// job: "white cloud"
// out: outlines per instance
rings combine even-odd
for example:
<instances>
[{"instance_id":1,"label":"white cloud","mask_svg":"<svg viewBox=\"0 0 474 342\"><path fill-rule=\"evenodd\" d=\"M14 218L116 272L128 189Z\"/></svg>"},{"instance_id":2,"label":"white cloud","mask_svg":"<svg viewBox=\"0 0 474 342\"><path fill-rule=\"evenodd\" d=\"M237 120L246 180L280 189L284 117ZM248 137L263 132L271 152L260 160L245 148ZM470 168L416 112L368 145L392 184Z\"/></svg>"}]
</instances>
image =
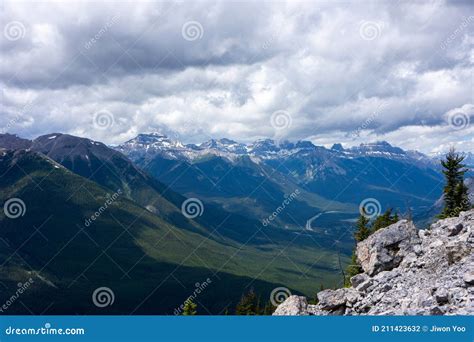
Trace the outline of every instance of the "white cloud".
<instances>
[{"instance_id":1,"label":"white cloud","mask_svg":"<svg viewBox=\"0 0 474 342\"><path fill-rule=\"evenodd\" d=\"M288 139L311 139L317 143L328 144L340 141L350 145L364 140L385 139L396 145L431 152L457 144L464 150L473 150L472 121L462 131L448 125L446 119L454 109L464 112L472 106L472 34L464 23L471 23L472 8L469 4L432 1L421 3L371 3L362 7L360 3L295 2L281 3L222 2L192 3L167 2L47 3L20 3L7 1L1 16L2 22L19 21L25 26L24 38L13 41L0 37L0 74L3 91L0 126L27 137L58 131L86 136L112 144L121 142L139 133L156 129L175 131L184 141L194 142L213 136L248 141L261 137L272 137L276 134L270 123L271 114L278 110L286 110L292 116L292 125L282 133ZM114 125L109 130L95 130L92 123L93 113L106 109L115 115ZM198 21L203 27L203 37L192 42L182 38L182 25L189 21Z\"/></svg>"}]
</instances>

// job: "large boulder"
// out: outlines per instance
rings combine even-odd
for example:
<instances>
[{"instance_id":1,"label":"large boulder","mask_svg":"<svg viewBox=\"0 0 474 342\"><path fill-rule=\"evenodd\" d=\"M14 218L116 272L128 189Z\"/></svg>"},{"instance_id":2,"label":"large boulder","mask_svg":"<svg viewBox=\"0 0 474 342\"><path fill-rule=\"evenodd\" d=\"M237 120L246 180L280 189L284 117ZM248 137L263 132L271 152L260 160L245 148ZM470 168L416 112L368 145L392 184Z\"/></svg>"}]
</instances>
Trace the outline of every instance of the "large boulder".
<instances>
[{"instance_id":1,"label":"large boulder","mask_svg":"<svg viewBox=\"0 0 474 342\"><path fill-rule=\"evenodd\" d=\"M278 306L273 315L280 316L288 316L305 315L309 315L307 310L308 304L306 298L302 296L292 295L286 299L283 303Z\"/></svg>"},{"instance_id":2,"label":"large boulder","mask_svg":"<svg viewBox=\"0 0 474 342\"><path fill-rule=\"evenodd\" d=\"M370 236L365 240L357 244L356 254L359 262L365 273L371 276L385 270L390 270L398 266L403 259L403 257L414 250L414 244L419 242L417 230L412 222L406 220L402 220L385 228L381 229Z\"/></svg>"},{"instance_id":3,"label":"large boulder","mask_svg":"<svg viewBox=\"0 0 474 342\"><path fill-rule=\"evenodd\" d=\"M320 307L325 310L333 310L341 307L345 305L346 303L345 289L341 288L342 289L334 290L329 289L319 292L317 295Z\"/></svg>"}]
</instances>

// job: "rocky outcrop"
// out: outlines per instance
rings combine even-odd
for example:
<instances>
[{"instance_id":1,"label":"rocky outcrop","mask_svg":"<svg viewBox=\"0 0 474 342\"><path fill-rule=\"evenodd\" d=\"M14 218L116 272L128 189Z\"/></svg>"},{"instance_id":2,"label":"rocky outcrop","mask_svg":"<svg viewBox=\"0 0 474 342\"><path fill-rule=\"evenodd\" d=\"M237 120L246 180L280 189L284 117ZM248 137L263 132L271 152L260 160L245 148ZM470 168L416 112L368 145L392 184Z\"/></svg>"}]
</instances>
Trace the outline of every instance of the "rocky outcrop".
<instances>
[{"instance_id":1,"label":"rocky outcrop","mask_svg":"<svg viewBox=\"0 0 474 342\"><path fill-rule=\"evenodd\" d=\"M356 252L360 263L365 273L369 275L373 275L381 271L393 269L398 266L403 259L408 253L413 252L414 247L419 241L417 230L413 223L405 220L402 220L370 236L365 240L358 244Z\"/></svg>"},{"instance_id":2,"label":"rocky outcrop","mask_svg":"<svg viewBox=\"0 0 474 342\"><path fill-rule=\"evenodd\" d=\"M274 314L277 315L286 316L305 315L309 315L308 310L308 306L312 309L312 305L308 305L307 299L302 296L293 295L288 297L283 304L279 305Z\"/></svg>"},{"instance_id":3,"label":"rocky outcrop","mask_svg":"<svg viewBox=\"0 0 474 342\"><path fill-rule=\"evenodd\" d=\"M309 305L304 297L291 296L276 309L274 315L474 315L474 210L461 213L459 217L441 220L433 224L427 230L417 230L411 222L403 220L378 231L357 245L356 254L364 272L351 278L351 287L334 290L325 290L318 293L318 305Z\"/></svg>"}]
</instances>

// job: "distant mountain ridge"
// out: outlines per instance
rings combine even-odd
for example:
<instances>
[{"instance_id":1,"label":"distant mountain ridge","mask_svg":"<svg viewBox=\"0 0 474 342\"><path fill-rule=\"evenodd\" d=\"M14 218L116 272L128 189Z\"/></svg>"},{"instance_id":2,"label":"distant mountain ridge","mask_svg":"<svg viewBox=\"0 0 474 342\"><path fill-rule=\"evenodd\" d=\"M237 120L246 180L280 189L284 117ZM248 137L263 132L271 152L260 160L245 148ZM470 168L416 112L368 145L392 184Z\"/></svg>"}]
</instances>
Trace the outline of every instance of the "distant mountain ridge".
<instances>
[{"instance_id":1,"label":"distant mountain ridge","mask_svg":"<svg viewBox=\"0 0 474 342\"><path fill-rule=\"evenodd\" d=\"M350 148L344 149L342 145L338 143L334 144L332 148L328 149L322 146L316 146L312 142L302 140L295 142L284 141L279 144L271 139L261 139L249 144L240 143L230 139L225 138L219 139L212 139L199 144L185 144L177 140L172 139L160 133L151 133L147 134L140 134L136 137L125 142L115 148L127 155L151 155L155 154L172 159L185 159L190 161L208 154L225 157L232 160L238 156L242 156L246 155L254 158L269 159L273 159L303 152L318 151L321 153L334 153L341 157L373 156L403 159L417 161L421 160L428 162L433 159L420 152L414 151L405 151L399 147L395 147L384 141L380 141L362 144Z\"/></svg>"},{"instance_id":2,"label":"distant mountain ridge","mask_svg":"<svg viewBox=\"0 0 474 342\"><path fill-rule=\"evenodd\" d=\"M274 158L291 155L303 151L317 151L334 152L346 157L367 156L374 156L404 159L418 161L422 160L430 164L437 163L442 155L429 156L418 151L412 150L404 150L385 141L380 141L365 143L345 149L340 143L336 143L329 149L322 146L318 146L309 141L302 140L294 142L286 141L278 143L271 139L260 139L248 144L241 143L227 138L213 139L197 144L186 144L160 133L143 133L113 148L127 155L131 155L135 157L157 153L169 158L180 159L184 158L191 160L210 154L226 157L240 156L245 155L264 158ZM14 148L29 148L32 144L32 140L21 138L15 134L0 134L0 146ZM474 152L465 152L465 163L470 166L474 164ZM52 133L37 138L34 140L46 142L46 139L53 139L54 135L67 136L61 133ZM105 144L88 139L92 143Z\"/></svg>"},{"instance_id":3,"label":"distant mountain ridge","mask_svg":"<svg viewBox=\"0 0 474 342\"><path fill-rule=\"evenodd\" d=\"M211 194L212 184L200 188L198 184L203 184L214 175L221 174L215 181L210 179L211 183L216 183L224 189L227 181L229 185L233 183L246 184L246 175L260 175L267 179L266 184L273 184L273 189L299 187L304 191L320 196L317 204L310 201L309 205L320 211L334 210L327 207L333 201L358 205L364 198L373 197L379 200L383 208L390 207L406 210L412 207L417 214L429 209L440 195L442 178L437 160L416 151L405 151L384 141L362 144L348 149L337 143L330 148L314 145L311 141L283 142L278 143L271 139L260 139L252 143L245 144L229 139L214 139L198 144L186 144L157 133L141 134L115 148L126 155L142 168L164 183L169 185L178 192L205 198L212 197L212 201L224 203L222 199L216 199L216 194ZM172 183L176 172L184 172L181 184ZM225 197L239 199L239 193L235 191ZM292 225L294 218L287 218L286 223ZM251 213L254 209L247 206L246 211ZM218 170L227 170L228 174L219 172Z\"/></svg>"}]
</instances>

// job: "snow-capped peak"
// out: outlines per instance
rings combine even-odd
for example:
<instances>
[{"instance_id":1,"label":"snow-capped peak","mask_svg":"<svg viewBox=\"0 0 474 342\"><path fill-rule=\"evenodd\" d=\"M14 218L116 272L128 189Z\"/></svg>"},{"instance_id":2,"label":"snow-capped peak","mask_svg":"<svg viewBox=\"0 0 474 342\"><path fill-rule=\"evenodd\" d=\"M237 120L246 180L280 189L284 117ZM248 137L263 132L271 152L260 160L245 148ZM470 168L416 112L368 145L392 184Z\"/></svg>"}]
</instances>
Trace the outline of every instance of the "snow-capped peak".
<instances>
[{"instance_id":1,"label":"snow-capped peak","mask_svg":"<svg viewBox=\"0 0 474 342\"><path fill-rule=\"evenodd\" d=\"M198 146L202 149L214 149L223 152L229 152L239 154L245 154L246 152L246 145L244 144L239 143L230 139L224 138L222 139L217 139L219 140L212 139L203 143L202 143Z\"/></svg>"},{"instance_id":2,"label":"snow-capped peak","mask_svg":"<svg viewBox=\"0 0 474 342\"><path fill-rule=\"evenodd\" d=\"M157 154L163 154L173 159L178 159L181 155L182 152L186 152L187 147L178 140L174 140L161 133L153 132L154 133L140 134L134 138L125 142L117 147L118 150L125 154L131 154L145 156Z\"/></svg>"},{"instance_id":3,"label":"snow-capped peak","mask_svg":"<svg viewBox=\"0 0 474 342\"><path fill-rule=\"evenodd\" d=\"M400 148L392 146L388 142L384 141L376 141L378 142L360 144L359 146L354 147L350 148L350 152L357 154L368 155L372 155L401 156L405 156L406 152Z\"/></svg>"},{"instance_id":4,"label":"snow-capped peak","mask_svg":"<svg viewBox=\"0 0 474 342\"><path fill-rule=\"evenodd\" d=\"M158 155L168 159L174 159L192 161L200 157L211 155L222 157L234 161L244 156L248 156L255 161L284 158L292 156L306 158L305 155L323 159L335 154L340 158L356 158L362 156L367 156L422 161L424 155L420 153L407 152L384 141L361 144L351 148L343 148L341 144L336 144L330 149L315 145L309 141L301 141L293 142L285 141L277 143L271 139L260 139L247 145L227 138L211 139L199 144L184 144L177 140L172 139L161 133L151 133L147 134L141 134L116 148L126 155L148 159Z\"/></svg>"}]
</instances>

